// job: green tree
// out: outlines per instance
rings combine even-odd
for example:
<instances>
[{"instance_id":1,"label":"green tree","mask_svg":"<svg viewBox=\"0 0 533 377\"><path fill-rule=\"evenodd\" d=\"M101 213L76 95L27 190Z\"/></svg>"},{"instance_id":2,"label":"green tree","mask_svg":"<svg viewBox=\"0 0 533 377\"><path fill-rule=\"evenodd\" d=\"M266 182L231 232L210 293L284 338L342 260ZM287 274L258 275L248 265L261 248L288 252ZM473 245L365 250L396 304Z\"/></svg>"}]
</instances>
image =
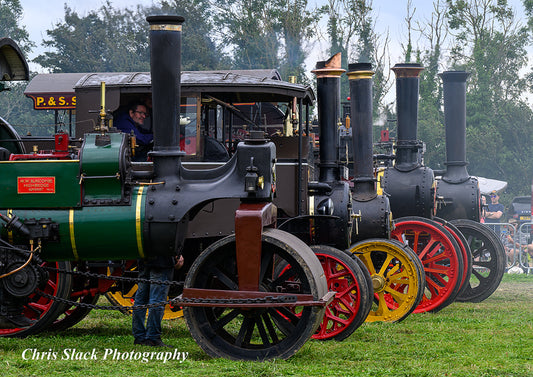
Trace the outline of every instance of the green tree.
<instances>
[{"instance_id":1,"label":"green tree","mask_svg":"<svg viewBox=\"0 0 533 377\"><path fill-rule=\"evenodd\" d=\"M34 61L54 72L97 72L120 71L149 71L149 47L147 28L142 7L138 6L136 10L125 9L119 10L113 8L109 0L98 10L91 10L85 17L81 17L66 5L64 22L56 24L54 29L46 30L50 39L44 41L42 45L52 49L36 57Z\"/></svg>"},{"instance_id":2,"label":"green tree","mask_svg":"<svg viewBox=\"0 0 533 377\"><path fill-rule=\"evenodd\" d=\"M220 37L224 46L233 51L232 58L232 69L271 69L280 67L280 54L281 42L279 37L280 25L276 17L280 8L271 0L220 0L217 4L215 20L217 24L221 25L221 33Z\"/></svg>"},{"instance_id":3,"label":"green tree","mask_svg":"<svg viewBox=\"0 0 533 377\"><path fill-rule=\"evenodd\" d=\"M213 14L213 8L208 0L171 0L167 1L163 0L157 5L145 10L145 14L156 13L161 13L178 14L184 17L185 21L183 25L182 42L182 70L210 70L228 68L230 63L229 59L212 37L215 26Z\"/></svg>"},{"instance_id":4,"label":"green tree","mask_svg":"<svg viewBox=\"0 0 533 377\"><path fill-rule=\"evenodd\" d=\"M8 37L14 40L24 53L29 53L36 44L29 39L29 35L25 27L20 25L22 18L23 10L19 0L0 0L0 37Z\"/></svg>"},{"instance_id":5,"label":"green tree","mask_svg":"<svg viewBox=\"0 0 533 377\"><path fill-rule=\"evenodd\" d=\"M23 92L27 84L26 82L12 82L7 85L10 89L0 93L0 107L1 111L0 116L16 128L19 132L24 134L30 130L33 134L39 134L44 128L21 128L20 125L53 124L53 113L47 111L41 112L33 110L32 101L24 96ZM21 49L23 53L27 55L35 47L35 43L29 39L29 35L25 27L21 25L22 17L22 8L19 0L0 0L0 36L12 38Z\"/></svg>"},{"instance_id":6,"label":"green tree","mask_svg":"<svg viewBox=\"0 0 533 377\"><path fill-rule=\"evenodd\" d=\"M446 19L446 4L440 0L436 0L433 4L433 10L429 18L424 21L416 22L412 30L419 33L425 47L416 47L415 52L417 59L425 68L421 75L418 126L418 137L425 142L427 147L424 156L424 160L426 165L439 170L444 168L445 154L445 136L444 119L442 111L442 84L438 74L441 70L440 65L443 59L442 46L447 36Z\"/></svg>"},{"instance_id":7,"label":"green tree","mask_svg":"<svg viewBox=\"0 0 533 377\"><path fill-rule=\"evenodd\" d=\"M308 51L305 47L308 40L311 36L312 30L311 26L315 21L317 17L317 10L307 10L308 4L308 0L281 0L278 7L276 14L280 24L280 35L283 39L284 43L283 54L280 61L280 73L284 79L288 79L288 76L296 76L299 82L307 82L306 69L304 62Z\"/></svg>"},{"instance_id":8,"label":"green tree","mask_svg":"<svg viewBox=\"0 0 533 377\"><path fill-rule=\"evenodd\" d=\"M527 28L516 21L514 12L506 0L447 0L449 25L454 34L454 45L452 51L452 67L468 70L472 74L468 84L467 105L467 135L468 155L470 163L469 172L473 174L508 181L509 185L508 191L516 194L530 191L531 175L523 173L533 171L533 164L530 159L533 139L530 132L533 115L521 95L528 89L528 80L519 73L527 64L526 48L529 42L529 32Z\"/></svg>"},{"instance_id":9,"label":"green tree","mask_svg":"<svg viewBox=\"0 0 533 377\"><path fill-rule=\"evenodd\" d=\"M328 40L330 44L330 55L342 52L342 67L347 69L348 63L359 62L371 62L375 72L374 79L374 97L373 104L375 117L386 112L383 99L390 87L390 73L385 72L387 64L386 52L388 43L388 35L381 43L380 36L375 33L375 27L372 16L372 0L328 0L328 4L321 11L326 14ZM341 98L347 98L349 94L348 78L344 75L341 79Z\"/></svg>"}]
</instances>

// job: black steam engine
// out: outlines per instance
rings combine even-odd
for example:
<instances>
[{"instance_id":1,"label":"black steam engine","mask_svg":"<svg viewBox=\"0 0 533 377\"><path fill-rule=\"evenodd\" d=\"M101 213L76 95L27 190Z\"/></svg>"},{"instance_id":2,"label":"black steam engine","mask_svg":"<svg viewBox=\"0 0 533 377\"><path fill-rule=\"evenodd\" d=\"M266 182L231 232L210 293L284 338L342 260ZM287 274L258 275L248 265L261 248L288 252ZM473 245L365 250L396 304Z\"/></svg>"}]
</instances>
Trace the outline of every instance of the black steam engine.
<instances>
[{"instance_id":1,"label":"black steam engine","mask_svg":"<svg viewBox=\"0 0 533 377\"><path fill-rule=\"evenodd\" d=\"M188 271L182 294L174 300L174 305L182 306L191 334L202 348L212 356L249 360L291 357L314 332L322 320L325 307L330 299L320 263L309 246L290 234L270 227L276 222L275 206L271 203L274 189L275 146L253 131L248 139L238 145L234 157L218 168L197 171L184 168L182 163L183 153L179 147L180 53L182 17L174 16L149 16L150 25L154 147L150 155L153 162L153 173L137 172L132 168L129 136L100 126L95 132L85 135L81 147L61 159L17 160L16 156L0 162L0 211L3 222L0 250L0 336L25 336L45 329L69 304L72 280L71 261L81 268L86 261L116 260L111 269L117 274L124 266L120 261L164 255L181 255L188 224L205 204L220 198L234 198L241 201L235 215L235 233L209 245L194 261ZM32 307L43 301L49 306L43 316L31 317ZM280 272L287 266L291 267L290 276ZM298 315L282 315L289 310L296 311Z\"/></svg>"},{"instance_id":2,"label":"black steam engine","mask_svg":"<svg viewBox=\"0 0 533 377\"><path fill-rule=\"evenodd\" d=\"M407 240L409 244L421 258L426 270L426 282L434 288L427 291L420 307L424 307L428 310L439 310L455 300L468 301L481 301L490 295L498 285L503 272L503 249L498 239L479 223L480 206L477 179L468 175L466 168L466 82L468 74L464 72L443 72L446 137L447 167L445 172L436 172L423 165L423 144L417 137L418 89L419 75L423 68L418 64L396 64L393 69L396 75L397 111L398 118L395 163L393 167L386 168L382 174L381 186L390 199L392 210L396 218L393 237L400 240ZM424 262L439 254L446 262L445 267L440 263L439 272L433 275L434 267ZM491 253L490 264L482 260L481 252ZM437 245L433 250L441 250L427 254L427 245ZM436 173L443 175L435 178Z\"/></svg>"}]
</instances>

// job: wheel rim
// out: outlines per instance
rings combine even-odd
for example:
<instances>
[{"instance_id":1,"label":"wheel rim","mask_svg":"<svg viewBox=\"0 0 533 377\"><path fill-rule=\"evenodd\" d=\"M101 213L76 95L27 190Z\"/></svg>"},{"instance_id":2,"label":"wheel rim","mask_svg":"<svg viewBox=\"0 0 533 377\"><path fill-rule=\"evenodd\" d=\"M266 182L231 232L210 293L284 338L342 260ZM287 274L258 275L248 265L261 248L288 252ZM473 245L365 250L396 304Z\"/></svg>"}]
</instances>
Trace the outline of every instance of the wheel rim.
<instances>
[{"instance_id":1,"label":"wheel rim","mask_svg":"<svg viewBox=\"0 0 533 377\"><path fill-rule=\"evenodd\" d=\"M469 246L468 242L464 236L456 226L449 222L443 219L437 218L433 219L438 222L446 228L452 235L460 248L463 265L463 273L460 284L460 288L457 294L456 300L460 296L462 292L466 289L467 283L470 279L472 271L472 253Z\"/></svg>"},{"instance_id":2,"label":"wheel rim","mask_svg":"<svg viewBox=\"0 0 533 377\"><path fill-rule=\"evenodd\" d=\"M422 300L414 311L416 313L440 310L453 302L459 292L463 269L459 246L450 233L438 223L424 218L400 218L395 223L395 229L391 232L391 237L407 245L417 254L423 265L425 274L426 286Z\"/></svg>"},{"instance_id":3,"label":"wheel rim","mask_svg":"<svg viewBox=\"0 0 533 377\"><path fill-rule=\"evenodd\" d=\"M323 317L324 309L319 307L283 308L255 308L185 307L184 314L191 334L201 348L213 357L223 357L235 360L262 360L274 358L289 358L314 334ZM277 230L266 230L263 235L261 262L260 289L267 292L287 292L312 294L316 298L326 293L327 289L321 266L313 252L302 242L290 234ZM239 290L236 275L235 236L229 236L209 246L193 263L185 281L185 288L192 288ZM280 275L276 274L275 268L278 263L292 267Z\"/></svg>"},{"instance_id":4,"label":"wheel rim","mask_svg":"<svg viewBox=\"0 0 533 377\"><path fill-rule=\"evenodd\" d=\"M31 326L22 328L0 328L0 336L7 337L14 336L14 337L31 335L44 330L65 310L65 305L61 303L39 295L35 293L28 297L28 303L24 305L24 309L22 313L28 319L35 321ZM72 284L71 275L67 274L58 274L54 271L50 271L48 280L42 291L47 294L59 297L59 298L68 299ZM64 270L70 270L70 262L46 262L41 266L57 268Z\"/></svg>"},{"instance_id":5,"label":"wheel rim","mask_svg":"<svg viewBox=\"0 0 533 377\"><path fill-rule=\"evenodd\" d=\"M506 261L505 250L500 240L492 231L481 224L465 219L460 219L451 221L461 232L466 239L472 253L472 264L473 264L471 277L467 283L465 288L456 299L459 301L476 302L481 302L490 296L498 287L504 274Z\"/></svg>"},{"instance_id":6,"label":"wheel rim","mask_svg":"<svg viewBox=\"0 0 533 377\"><path fill-rule=\"evenodd\" d=\"M353 271L342 261L334 256L326 254L316 254L324 270L325 276L328 282L329 289L337 292L334 299L331 304L326 307L324 318L313 338L323 340L330 339L338 335L348 328L350 324L354 321L361 306L361 287Z\"/></svg>"},{"instance_id":7,"label":"wheel rim","mask_svg":"<svg viewBox=\"0 0 533 377\"><path fill-rule=\"evenodd\" d=\"M328 290L336 292L335 298L326 308L323 320L316 332L312 337L313 339L326 340L334 339L340 341L352 334L365 320L370 310L372 299L364 272L359 265L347 252L323 245L317 245L311 247L321 264L328 284ZM281 273L285 273L291 266L287 266Z\"/></svg>"},{"instance_id":8,"label":"wheel rim","mask_svg":"<svg viewBox=\"0 0 533 377\"><path fill-rule=\"evenodd\" d=\"M374 302L366 321L371 322L379 321L396 322L401 320L408 316L419 303L423 286L416 264L419 263L416 257L405 252L403 247L387 240L366 240L352 246L350 252L357 256L364 264L370 273L374 290Z\"/></svg>"}]
</instances>

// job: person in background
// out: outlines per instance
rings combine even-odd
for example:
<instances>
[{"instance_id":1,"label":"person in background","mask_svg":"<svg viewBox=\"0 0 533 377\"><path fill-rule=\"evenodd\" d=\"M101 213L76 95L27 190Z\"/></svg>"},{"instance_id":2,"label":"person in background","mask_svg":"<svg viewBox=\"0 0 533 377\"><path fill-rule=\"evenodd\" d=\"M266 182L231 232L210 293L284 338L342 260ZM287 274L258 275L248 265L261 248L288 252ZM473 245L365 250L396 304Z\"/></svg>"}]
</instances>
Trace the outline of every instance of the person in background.
<instances>
[{"instance_id":1,"label":"person in background","mask_svg":"<svg viewBox=\"0 0 533 377\"><path fill-rule=\"evenodd\" d=\"M143 102L132 102L128 107L126 111L118 115L117 119L114 122L114 127L125 133L129 134L133 133L136 138L137 147L135 149L135 156L131 159L134 161L147 161L147 154L151 147L153 140L153 134L150 132L145 130L143 125L146 118L149 115L147 107Z\"/></svg>"},{"instance_id":2,"label":"person in background","mask_svg":"<svg viewBox=\"0 0 533 377\"><path fill-rule=\"evenodd\" d=\"M502 217L505 210L504 205L499 203L499 196L497 191L493 190L490 194L491 203L489 203L485 212L485 223L489 225L496 233L498 236L500 233L500 226L490 225L491 224L500 223Z\"/></svg>"},{"instance_id":3,"label":"person in background","mask_svg":"<svg viewBox=\"0 0 533 377\"><path fill-rule=\"evenodd\" d=\"M485 213L487 208L487 204L486 197L485 195L481 195L481 214L480 223L485 223Z\"/></svg>"}]
</instances>

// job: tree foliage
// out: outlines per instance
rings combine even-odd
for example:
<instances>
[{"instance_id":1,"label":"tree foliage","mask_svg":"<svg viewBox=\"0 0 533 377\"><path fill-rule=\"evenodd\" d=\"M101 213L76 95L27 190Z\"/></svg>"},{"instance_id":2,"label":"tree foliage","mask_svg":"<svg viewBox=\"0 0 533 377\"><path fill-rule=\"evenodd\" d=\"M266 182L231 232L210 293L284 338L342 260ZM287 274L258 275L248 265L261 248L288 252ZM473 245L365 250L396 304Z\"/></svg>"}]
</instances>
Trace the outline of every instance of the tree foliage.
<instances>
[{"instance_id":1,"label":"tree foliage","mask_svg":"<svg viewBox=\"0 0 533 377\"><path fill-rule=\"evenodd\" d=\"M328 0L328 4L320 10L327 18L327 31L330 55L342 52L342 66L347 69L348 63L361 62L371 62L375 72L373 92L374 96L373 105L375 117L385 112L385 106L383 100L390 87L390 76L388 72L388 59L387 55L388 36L382 39L376 32L372 12L373 7L372 0ZM341 98L347 98L349 94L349 85L347 77L341 77Z\"/></svg>"},{"instance_id":2,"label":"tree foliage","mask_svg":"<svg viewBox=\"0 0 533 377\"><path fill-rule=\"evenodd\" d=\"M280 64L279 52L281 47L281 41L279 40L280 26L276 16L279 9L276 2L268 0L222 0L217 2L217 12L216 19L221 28L222 33L221 37L223 44L233 48L232 61L232 68L239 69L279 68Z\"/></svg>"},{"instance_id":3,"label":"tree foliage","mask_svg":"<svg viewBox=\"0 0 533 377\"><path fill-rule=\"evenodd\" d=\"M427 148L423 159L427 165L437 169L443 169L445 158L445 139L444 116L442 110L442 85L438 74L441 70L440 64L443 58L443 45L447 36L446 13L446 7L444 1L436 0L433 4L433 9L428 19L408 25L414 32L418 32L425 43L421 46L411 46L411 52L415 53L416 59L426 69L421 73L418 127L418 134L420 139L426 142ZM407 12L413 14L417 10L413 8L413 13Z\"/></svg>"},{"instance_id":4,"label":"tree foliage","mask_svg":"<svg viewBox=\"0 0 533 377\"><path fill-rule=\"evenodd\" d=\"M22 7L19 0L0 0L0 37L8 37L14 40L24 53L29 53L35 45L35 43L29 39L29 35L25 27L20 25L22 18Z\"/></svg>"},{"instance_id":5,"label":"tree foliage","mask_svg":"<svg viewBox=\"0 0 533 377\"><path fill-rule=\"evenodd\" d=\"M280 33L284 43L282 55L280 61L280 73L284 79L296 75L298 82L307 82L305 60L308 51L307 47L307 42L312 36L312 30L311 26L316 22L317 11L311 11L307 10L308 0L281 0L277 13L280 25Z\"/></svg>"},{"instance_id":6,"label":"tree foliage","mask_svg":"<svg viewBox=\"0 0 533 377\"><path fill-rule=\"evenodd\" d=\"M211 3L207 0L172 0L168 1L164 0L157 5L144 10L145 15L161 13L176 14L183 16L186 19L183 25L182 42L182 70L211 70L224 68L228 68L230 63L227 55L222 51L222 47L216 43L213 37L215 26Z\"/></svg>"},{"instance_id":7,"label":"tree foliage","mask_svg":"<svg viewBox=\"0 0 533 377\"><path fill-rule=\"evenodd\" d=\"M43 45L50 48L48 51L38 56L35 61L45 68L49 68L54 72L97 72L120 71L149 71L149 55L146 25L143 21L141 6L136 11L128 9L118 10L112 7L111 2L107 1L100 9L89 11L86 16L82 16L65 5L65 12L64 21L56 24L55 28L47 30L48 39L44 41Z\"/></svg>"},{"instance_id":8,"label":"tree foliage","mask_svg":"<svg viewBox=\"0 0 533 377\"><path fill-rule=\"evenodd\" d=\"M206 0L163 1L150 7L137 6L133 8L115 9L109 0L100 9L89 11L86 16L81 16L66 5L64 21L56 24L54 28L46 31L49 37L43 44L51 49L37 57L34 61L55 72L95 72L146 71L150 70L148 25L145 20L148 14L171 13L183 15L186 19L184 26L182 68L186 70L202 70L219 68L225 63L223 55L210 36L213 27L209 4Z\"/></svg>"},{"instance_id":9,"label":"tree foliage","mask_svg":"<svg viewBox=\"0 0 533 377\"><path fill-rule=\"evenodd\" d=\"M520 72L527 64L527 47L529 43L529 29L516 21L514 12L506 0L447 0L449 25L454 34L455 40L452 50L452 66L464 69L472 73L468 83L467 106L467 143L471 174L509 181L509 191L516 194L530 191L531 175L523 173L533 171L533 164L529 157L533 151L533 139L530 132L533 118L533 114L525 102L523 94L528 88L528 81Z\"/></svg>"}]
</instances>

